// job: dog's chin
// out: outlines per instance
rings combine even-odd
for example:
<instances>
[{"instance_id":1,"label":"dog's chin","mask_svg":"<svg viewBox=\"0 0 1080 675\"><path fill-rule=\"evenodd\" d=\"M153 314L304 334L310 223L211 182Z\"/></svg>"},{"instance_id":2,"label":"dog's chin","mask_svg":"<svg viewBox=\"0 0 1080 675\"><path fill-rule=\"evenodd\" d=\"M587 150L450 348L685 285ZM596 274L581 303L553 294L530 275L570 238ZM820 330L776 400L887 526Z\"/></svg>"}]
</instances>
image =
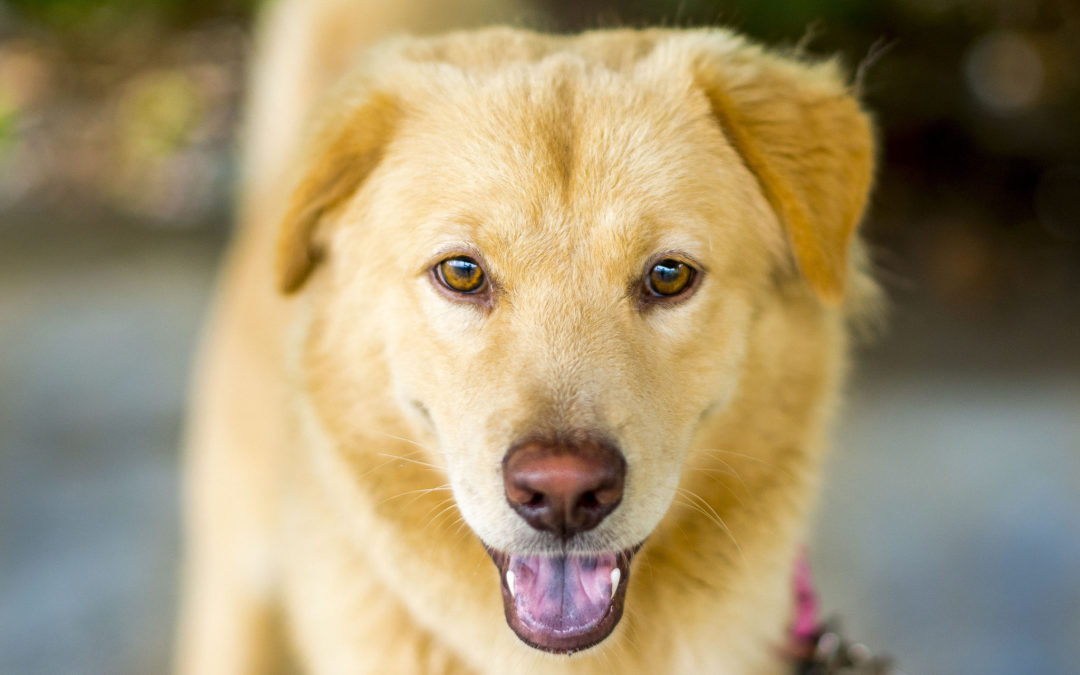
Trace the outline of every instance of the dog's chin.
<instances>
[{"instance_id":1,"label":"dog's chin","mask_svg":"<svg viewBox=\"0 0 1080 675\"><path fill-rule=\"evenodd\" d=\"M505 616L508 625L523 642L537 649L556 654L571 654L599 644L612 632L621 619L629 580L630 561L641 545L623 551L588 554L521 554L505 553L486 547L499 572Z\"/></svg>"}]
</instances>

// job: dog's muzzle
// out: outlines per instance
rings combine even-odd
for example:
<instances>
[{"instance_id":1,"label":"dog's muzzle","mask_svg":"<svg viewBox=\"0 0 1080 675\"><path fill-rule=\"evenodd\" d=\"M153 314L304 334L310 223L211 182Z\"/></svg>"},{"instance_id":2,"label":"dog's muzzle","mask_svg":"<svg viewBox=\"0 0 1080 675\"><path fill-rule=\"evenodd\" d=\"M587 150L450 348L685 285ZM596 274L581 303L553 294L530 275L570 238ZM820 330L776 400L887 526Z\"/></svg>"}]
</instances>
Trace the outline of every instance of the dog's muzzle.
<instances>
[{"instance_id":1,"label":"dog's muzzle","mask_svg":"<svg viewBox=\"0 0 1080 675\"><path fill-rule=\"evenodd\" d=\"M609 635L621 618L629 574L629 562L638 547L628 550L591 553L521 554L488 550L500 573L506 620L519 638L540 650L568 654L593 646ZM600 440L587 439L572 442L528 441L517 444L508 451L502 464L506 497L510 507L535 529L553 535L564 543L581 533L594 528L621 503L626 474L626 460L613 444Z\"/></svg>"}]
</instances>

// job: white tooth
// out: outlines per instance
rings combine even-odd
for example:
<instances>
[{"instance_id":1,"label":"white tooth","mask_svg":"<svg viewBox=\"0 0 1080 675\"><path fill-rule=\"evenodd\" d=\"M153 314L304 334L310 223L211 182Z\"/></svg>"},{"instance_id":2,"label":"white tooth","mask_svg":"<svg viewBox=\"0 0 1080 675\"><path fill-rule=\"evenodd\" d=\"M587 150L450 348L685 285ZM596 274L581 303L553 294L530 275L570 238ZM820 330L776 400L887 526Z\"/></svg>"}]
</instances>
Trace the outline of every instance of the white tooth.
<instances>
[{"instance_id":1,"label":"white tooth","mask_svg":"<svg viewBox=\"0 0 1080 675\"><path fill-rule=\"evenodd\" d=\"M616 593L621 576L621 570L617 567L613 568L610 574L611 584L611 598L613 599Z\"/></svg>"},{"instance_id":2,"label":"white tooth","mask_svg":"<svg viewBox=\"0 0 1080 675\"><path fill-rule=\"evenodd\" d=\"M515 575L511 570L507 570L506 575L506 580L508 588L512 598L516 596L515 585Z\"/></svg>"}]
</instances>

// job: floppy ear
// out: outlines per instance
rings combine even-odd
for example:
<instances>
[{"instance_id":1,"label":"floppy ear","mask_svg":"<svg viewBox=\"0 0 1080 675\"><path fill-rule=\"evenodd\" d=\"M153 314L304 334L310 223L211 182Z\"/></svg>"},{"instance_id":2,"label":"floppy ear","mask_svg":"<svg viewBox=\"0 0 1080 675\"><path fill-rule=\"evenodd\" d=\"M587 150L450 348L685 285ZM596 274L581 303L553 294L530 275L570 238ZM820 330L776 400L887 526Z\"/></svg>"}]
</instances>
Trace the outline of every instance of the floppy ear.
<instances>
[{"instance_id":1,"label":"floppy ear","mask_svg":"<svg viewBox=\"0 0 1080 675\"><path fill-rule=\"evenodd\" d=\"M696 64L696 80L707 96L714 116L758 182L785 229L795 259L804 277L823 300L836 305L843 299L850 263L851 241L866 204L873 171L874 155L871 122L846 86L835 63L804 64L796 60L777 57L746 45L731 51L703 56Z\"/></svg>"},{"instance_id":2,"label":"floppy ear","mask_svg":"<svg viewBox=\"0 0 1080 675\"><path fill-rule=\"evenodd\" d=\"M368 93L359 104L348 106L342 114L325 122L311 144L301 178L292 195L280 228L276 252L276 277L279 290L287 295L301 287L322 255L315 240L316 228L322 217L354 193L380 160L397 120L397 104L386 94Z\"/></svg>"}]
</instances>

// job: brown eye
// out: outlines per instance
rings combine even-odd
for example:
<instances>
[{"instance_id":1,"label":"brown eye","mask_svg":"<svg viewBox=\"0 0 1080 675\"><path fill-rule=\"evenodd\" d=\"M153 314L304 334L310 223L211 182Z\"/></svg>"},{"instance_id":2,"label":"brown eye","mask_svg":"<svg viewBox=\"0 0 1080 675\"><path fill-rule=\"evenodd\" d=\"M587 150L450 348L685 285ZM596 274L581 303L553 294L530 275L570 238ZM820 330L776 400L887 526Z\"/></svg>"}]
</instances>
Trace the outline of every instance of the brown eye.
<instances>
[{"instance_id":1,"label":"brown eye","mask_svg":"<svg viewBox=\"0 0 1080 675\"><path fill-rule=\"evenodd\" d=\"M448 259L441 262L436 266L437 275L442 284L452 291L463 294L475 294L482 290L486 284L485 275L479 264L471 258L462 256Z\"/></svg>"},{"instance_id":2,"label":"brown eye","mask_svg":"<svg viewBox=\"0 0 1080 675\"><path fill-rule=\"evenodd\" d=\"M672 259L664 259L654 264L649 271L645 281L646 288L652 296L664 298L678 295L684 291L690 286L695 274L694 268L682 262Z\"/></svg>"}]
</instances>

